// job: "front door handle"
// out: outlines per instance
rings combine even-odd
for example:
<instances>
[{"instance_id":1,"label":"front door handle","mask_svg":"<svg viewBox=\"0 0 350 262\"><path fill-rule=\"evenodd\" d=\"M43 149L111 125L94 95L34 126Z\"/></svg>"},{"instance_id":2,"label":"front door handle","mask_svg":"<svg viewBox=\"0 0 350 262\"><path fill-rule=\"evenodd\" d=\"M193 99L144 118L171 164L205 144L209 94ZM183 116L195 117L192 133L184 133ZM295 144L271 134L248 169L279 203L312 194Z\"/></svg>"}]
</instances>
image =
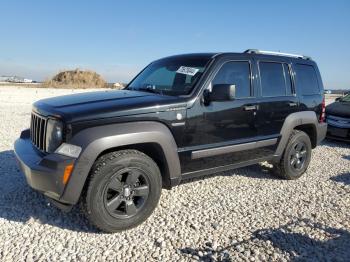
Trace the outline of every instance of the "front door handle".
<instances>
[{"instance_id":1,"label":"front door handle","mask_svg":"<svg viewBox=\"0 0 350 262\"><path fill-rule=\"evenodd\" d=\"M244 106L244 111L250 111L257 110L257 106L255 105L246 105L248 106Z\"/></svg>"},{"instance_id":2,"label":"front door handle","mask_svg":"<svg viewBox=\"0 0 350 262\"><path fill-rule=\"evenodd\" d=\"M290 106L292 107L297 106L297 103L293 102L290 102L289 105Z\"/></svg>"}]
</instances>

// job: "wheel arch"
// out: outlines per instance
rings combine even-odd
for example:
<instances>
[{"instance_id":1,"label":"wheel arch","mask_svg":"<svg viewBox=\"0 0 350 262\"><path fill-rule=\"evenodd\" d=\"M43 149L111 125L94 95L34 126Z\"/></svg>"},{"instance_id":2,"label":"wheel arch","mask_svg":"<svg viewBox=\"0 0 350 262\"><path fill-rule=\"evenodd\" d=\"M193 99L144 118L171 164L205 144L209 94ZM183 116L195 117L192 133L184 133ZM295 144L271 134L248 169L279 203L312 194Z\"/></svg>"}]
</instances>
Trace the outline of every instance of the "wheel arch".
<instances>
[{"instance_id":1,"label":"wheel arch","mask_svg":"<svg viewBox=\"0 0 350 262\"><path fill-rule=\"evenodd\" d=\"M171 183L169 166L166 160L166 158L164 152L162 148L158 143L152 142L145 142L147 143L131 144L123 146L109 148L100 153L95 160L95 161L102 156L111 152L130 149L137 150L145 154L151 158L158 166L160 170L162 177L162 182L163 188L170 189L171 187Z\"/></svg>"},{"instance_id":2,"label":"wheel arch","mask_svg":"<svg viewBox=\"0 0 350 262\"><path fill-rule=\"evenodd\" d=\"M295 127L294 129L302 131L306 133L309 137L311 142L312 148L315 148L317 145L317 133L316 128L314 124L303 124Z\"/></svg>"},{"instance_id":3,"label":"wheel arch","mask_svg":"<svg viewBox=\"0 0 350 262\"><path fill-rule=\"evenodd\" d=\"M319 124L315 111L302 111L290 114L285 120L280 133L281 137L277 148L275 154L275 159L280 159L287 144L290 136L293 130L295 129L306 132L310 138L311 142L313 148L317 146L318 140L318 132L317 128Z\"/></svg>"},{"instance_id":4,"label":"wheel arch","mask_svg":"<svg viewBox=\"0 0 350 262\"><path fill-rule=\"evenodd\" d=\"M89 174L93 164L97 158L106 153L114 150L129 149L134 149L139 150L152 158L158 164L161 171L165 187L170 187L172 181L176 181L180 179L181 173L180 163L177 150L177 146L172 134L167 126L158 122L145 121L143 122L137 122L113 124L106 126L101 126L90 128L83 130L74 136L69 142L82 147L82 152L75 164L74 170L66 187L61 197L62 201L73 204L77 203Z\"/></svg>"}]
</instances>

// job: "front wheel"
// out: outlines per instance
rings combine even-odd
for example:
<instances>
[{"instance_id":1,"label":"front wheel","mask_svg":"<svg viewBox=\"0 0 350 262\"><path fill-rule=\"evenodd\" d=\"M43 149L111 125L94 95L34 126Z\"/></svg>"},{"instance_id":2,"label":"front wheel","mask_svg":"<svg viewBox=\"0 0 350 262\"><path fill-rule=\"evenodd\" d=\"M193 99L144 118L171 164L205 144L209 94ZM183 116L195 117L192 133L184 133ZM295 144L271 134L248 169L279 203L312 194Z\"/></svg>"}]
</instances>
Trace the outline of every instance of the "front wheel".
<instances>
[{"instance_id":1,"label":"front wheel","mask_svg":"<svg viewBox=\"0 0 350 262\"><path fill-rule=\"evenodd\" d=\"M309 165L311 158L311 149L312 151L311 142L309 136L305 132L298 130L293 130L282 157L279 163L275 164L276 172L280 177L289 180L293 180L298 178L302 176L302 175L307 169Z\"/></svg>"},{"instance_id":2,"label":"front wheel","mask_svg":"<svg viewBox=\"0 0 350 262\"><path fill-rule=\"evenodd\" d=\"M106 232L116 232L132 228L140 224L148 218L156 207L160 197L162 185L161 182L161 175L158 166L151 158L139 151L135 150L122 150L104 155L97 160L92 169L91 176L83 201L83 208L89 220L98 228Z\"/></svg>"}]
</instances>

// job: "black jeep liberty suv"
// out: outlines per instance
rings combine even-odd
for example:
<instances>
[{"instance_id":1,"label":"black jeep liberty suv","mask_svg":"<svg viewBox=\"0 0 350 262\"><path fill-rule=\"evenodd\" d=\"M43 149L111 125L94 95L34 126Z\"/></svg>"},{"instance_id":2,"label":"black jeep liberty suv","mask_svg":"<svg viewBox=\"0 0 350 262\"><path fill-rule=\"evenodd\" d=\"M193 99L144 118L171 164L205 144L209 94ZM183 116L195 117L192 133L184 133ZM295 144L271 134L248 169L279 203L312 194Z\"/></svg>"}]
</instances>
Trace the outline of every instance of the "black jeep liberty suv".
<instances>
[{"instance_id":1,"label":"black jeep liberty suv","mask_svg":"<svg viewBox=\"0 0 350 262\"><path fill-rule=\"evenodd\" d=\"M57 97L37 101L33 106L30 129L24 130L15 144L15 152L28 184L45 195L58 207L67 211L74 205L80 202L89 220L100 229L107 232L116 232L134 227L146 220L157 206L162 188L168 189L179 184L181 180L268 161L274 165L277 174L284 179L297 179L306 171L311 159L311 152L326 135L325 110L322 80L316 63L308 57L297 55L255 50L250 49L242 53L206 53L171 56L153 62L144 69L122 90L101 91Z\"/></svg>"}]
</instances>

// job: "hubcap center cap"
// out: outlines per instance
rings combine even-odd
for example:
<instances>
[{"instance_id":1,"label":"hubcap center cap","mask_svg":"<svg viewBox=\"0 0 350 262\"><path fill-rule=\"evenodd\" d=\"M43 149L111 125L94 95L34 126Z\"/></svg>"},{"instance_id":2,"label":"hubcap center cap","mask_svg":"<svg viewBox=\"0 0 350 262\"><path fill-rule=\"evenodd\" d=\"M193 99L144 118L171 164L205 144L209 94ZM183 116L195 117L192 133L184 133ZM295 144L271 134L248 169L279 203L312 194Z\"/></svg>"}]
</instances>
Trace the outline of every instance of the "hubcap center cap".
<instances>
[{"instance_id":1,"label":"hubcap center cap","mask_svg":"<svg viewBox=\"0 0 350 262\"><path fill-rule=\"evenodd\" d=\"M123 195L124 193L124 197L129 197L131 195L131 191L129 187L125 187L127 188L124 188Z\"/></svg>"}]
</instances>

